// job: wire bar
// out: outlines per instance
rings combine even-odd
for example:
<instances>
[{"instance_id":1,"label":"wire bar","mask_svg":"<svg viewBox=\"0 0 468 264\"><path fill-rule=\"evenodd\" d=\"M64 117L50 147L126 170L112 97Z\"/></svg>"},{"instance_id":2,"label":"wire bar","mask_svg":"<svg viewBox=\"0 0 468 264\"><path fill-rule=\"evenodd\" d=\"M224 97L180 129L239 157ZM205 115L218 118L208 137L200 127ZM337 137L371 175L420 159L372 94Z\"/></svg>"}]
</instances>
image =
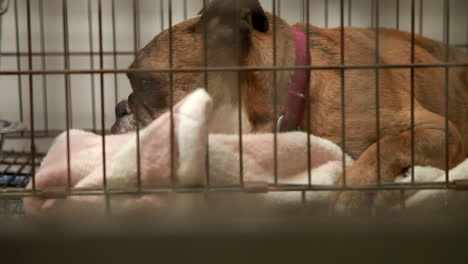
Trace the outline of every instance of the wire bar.
<instances>
[{"instance_id":1,"label":"wire bar","mask_svg":"<svg viewBox=\"0 0 468 264\"><path fill-rule=\"evenodd\" d=\"M176 68L161 68L157 69L145 68L132 69L128 68L122 69L98 69L92 70L88 69L54 70L4 70L0 71L0 75L40 75L44 74L55 75L61 75L66 73L71 74L94 74L125 73L167 73L172 72L176 73L193 72L212 72L247 71L284 71L307 70L343 70L348 69L352 70L367 69L394 69L417 68L447 68L468 67L468 63L416 63L414 64L385 64L377 65L373 64L339 65L322 65L300 66L280 66L272 67L264 66L260 67L256 66L234 67L229 66L223 67L198 67Z\"/></svg>"},{"instance_id":2,"label":"wire bar","mask_svg":"<svg viewBox=\"0 0 468 264\"><path fill-rule=\"evenodd\" d=\"M415 124L415 112L414 114L415 106L415 69L412 65L410 68L410 78L411 92L410 96L411 104L410 108L411 114L410 112L411 118L411 183L415 185L415 176L414 172L415 158L415 130L414 132ZM411 64L413 65L415 62L415 0L411 0L411 58Z\"/></svg>"},{"instance_id":3,"label":"wire bar","mask_svg":"<svg viewBox=\"0 0 468 264\"><path fill-rule=\"evenodd\" d=\"M61 57L65 55L65 52L55 51L41 52L43 51L39 52L32 52L32 56L42 56L51 57L56 56ZM110 51L105 51L103 52L103 56L112 56L116 55L123 56L134 56L134 51L119 51L115 52L114 50ZM91 51L87 52L83 51L73 51L68 53L69 56L100 56L100 53ZM1 56L10 57L17 57L15 56L27 57L29 53L22 52L16 53L18 52L9 52L5 51L0 53ZM91 22L91 18L92 14L90 13L90 17L89 21ZM91 29L90 32L92 31Z\"/></svg>"},{"instance_id":4,"label":"wire bar","mask_svg":"<svg viewBox=\"0 0 468 264\"><path fill-rule=\"evenodd\" d=\"M3 16L0 15L0 31L2 30L3 26ZM2 34L0 34L0 53L1 55L2 53ZM0 66L1 68L1 61L2 57L0 54ZM0 141L1 143L1 139ZM1 144L0 146L1 148Z\"/></svg>"},{"instance_id":5,"label":"wire bar","mask_svg":"<svg viewBox=\"0 0 468 264\"><path fill-rule=\"evenodd\" d=\"M70 103L71 105L70 84L70 78L69 74L65 74L65 103L66 107L65 111L66 125L66 143L67 177L67 190L70 191L72 187L71 173L70 140L70 131L71 121L70 123L72 113L70 112L71 108ZM67 56L69 49L69 44L68 21L68 15L67 0L62 0L62 7L63 29L63 39L65 56L64 57L64 63L65 69L69 69L70 67L69 57Z\"/></svg>"},{"instance_id":6,"label":"wire bar","mask_svg":"<svg viewBox=\"0 0 468 264\"><path fill-rule=\"evenodd\" d=\"M340 72L341 90L341 122L342 128L341 132L342 136L342 142L341 146L343 151L342 160L343 186L347 186L346 171L346 155L347 151L346 142L346 111L345 104L346 97L345 90L346 92L345 83L345 70L343 67ZM345 65L345 49L344 44L345 46L344 11L344 0L340 0L340 61L341 65Z\"/></svg>"},{"instance_id":7,"label":"wire bar","mask_svg":"<svg viewBox=\"0 0 468 264\"><path fill-rule=\"evenodd\" d=\"M139 0L133 0L133 14L134 24L133 22L134 30L134 52L136 57L137 53L140 48L140 34L139 5ZM137 173L137 186L139 190L142 188L141 171L141 148L140 139L141 133L140 123L137 121L136 124L136 145ZM135 113L136 121L139 120L139 114L138 112Z\"/></svg>"},{"instance_id":8,"label":"wire bar","mask_svg":"<svg viewBox=\"0 0 468 264\"><path fill-rule=\"evenodd\" d=\"M43 102L44 128L47 131L49 128L49 121L48 114L49 116L48 105L48 97L47 80L47 76L43 74L42 78ZM39 14L40 38L40 45L41 53L45 54L45 37L44 14L44 5L43 0L39 0L39 6L38 10ZM42 69L47 70L46 56L42 54L41 59L41 65Z\"/></svg>"},{"instance_id":9,"label":"wire bar","mask_svg":"<svg viewBox=\"0 0 468 264\"><path fill-rule=\"evenodd\" d=\"M170 105L169 103L170 109L170 159L171 177L171 181L173 188L177 183L176 179L175 164L175 137L174 132L175 134L175 129L174 108L173 110L174 102L174 72L169 72L169 97ZM169 68L173 69L173 32L172 28L173 22L172 5L172 1L168 0L168 8L169 30L168 28L169 36Z\"/></svg>"},{"instance_id":10,"label":"wire bar","mask_svg":"<svg viewBox=\"0 0 468 264\"><path fill-rule=\"evenodd\" d=\"M309 84L306 92L307 100L307 111L306 115L307 121L307 154L308 162L307 166L308 170L308 183L310 187L312 184L312 160L311 141L310 134L312 134L311 117L311 91L312 86L310 85L312 77L312 73L309 73L310 80L308 80ZM311 50L312 50L311 44L310 15L310 0L306 0L306 8L305 6L306 11L305 15L306 21L306 42L308 57L309 58L308 65L312 65L312 54ZM305 192L304 195L305 196Z\"/></svg>"},{"instance_id":11,"label":"wire bar","mask_svg":"<svg viewBox=\"0 0 468 264\"><path fill-rule=\"evenodd\" d=\"M92 13L92 1L94 0L88 0L88 15L87 13L88 23L89 45L89 52L86 54L89 56L90 64L90 69L94 70L95 69L94 60L94 43L93 39L94 33L93 35ZM96 103L95 75L91 72L90 76L91 99L92 115L92 121L93 131L97 131L97 119L96 114L97 112Z\"/></svg>"},{"instance_id":12,"label":"wire bar","mask_svg":"<svg viewBox=\"0 0 468 264\"><path fill-rule=\"evenodd\" d=\"M202 23L203 29L203 67L204 65L203 73L204 87L207 92L209 92L209 75L208 77L209 71L207 70L209 66L208 57L208 44L207 46L208 40L207 23L206 19L203 19ZM209 142L206 147L206 165L205 163L206 169L206 188L208 191L211 185L211 177L209 169L210 167L210 155L209 153L210 149ZM207 10L205 9L208 8L208 2L207 0L203 0L203 10Z\"/></svg>"},{"instance_id":13,"label":"wire bar","mask_svg":"<svg viewBox=\"0 0 468 264\"><path fill-rule=\"evenodd\" d=\"M19 23L18 18L19 20L18 9L18 1L14 1L14 14L15 26L16 48L16 53L17 71L21 71L22 67L21 66L21 59L19 55L20 51L21 51L20 46L20 38L19 36L20 32L19 27ZM23 103L22 78L19 74L18 77L18 88L19 112L19 116L20 122L24 122ZM27 56L30 56L32 51L28 51Z\"/></svg>"},{"instance_id":14,"label":"wire bar","mask_svg":"<svg viewBox=\"0 0 468 264\"><path fill-rule=\"evenodd\" d=\"M277 63L277 25L276 27L277 5L276 0L273 0L272 3L273 3L272 10L273 14L272 29L273 39L272 43L273 43L272 47L273 57L273 113L274 121L278 115L277 104L278 100L277 99L277 73L276 69ZM274 138L273 145L273 169L274 183L278 185L278 152L277 154L278 148L278 139L277 134L278 128L275 127L273 133Z\"/></svg>"},{"instance_id":15,"label":"wire bar","mask_svg":"<svg viewBox=\"0 0 468 264\"><path fill-rule=\"evenodd\" d=\"M100 92L101 106L100 104L101 110L101 124L102 132L101 136L102 140L102 153L103 175L103 193L105 197L106 211L108 213L110 213L110 195L108 191L107 177L106 150L106 139L104 131L105 129L105 103L104 80L104 73L100 72ZM98 13L99 51L101 54L99 58L99 65L100 69L104 69L104 62L102 54L103 48L103 27L102 4L102 0L98 0Z\"/></svg>"},{"instance_id":16,"label":"wire bar","mask_svg":"<svg viewBox=\"0 0 468 264\"><path fill-rule=\"evenodd\" d=\"M70 69L70 64L69 49L70 51L69 45L69 41L68 18L68 10L66 0L62 0L63 6L62 16L63 20L63 24L64 54L64 69ZM73 105L72 107L73 102L71 96L71 83L69 74L65 74L65 92L67 97L66 102L67 122L69 127L73 127Z\"/></svg>"},{"instance_id":17,"label":"wire bar","mask_svg":"<svg viewBox=\"0 0 468 264\"><path fill-rule=\"evenodd\" d=\"M377 184L380 185L382 180L381 177L381 141L380 143L381 135L380 128L381 128L380 105L380 74L379 69L375 69L375 86L376 92L375 96L376 104L376 134L377 156L376 155L377 163ZM375 34L375 63L380 65L380 29L379 31L380 23L380 4L379 0L374 0L375 2L376 21Z\"/></svg>"},{"instance_id":18,"label":"wire bar","mask_svg":"<svg viewBox=\"0 0 468 264\"><path fill-rule=\"evenodd\" d=\"M243 95L241 87L242 81L242 72L237 71L237 79L238 101L239 106L238 109L238 117L239 149L239 180L242 187L244 186L244 174L243 151L243 119L242 115L243 111ZM236 36L236 43L240 43L240 21L236 20L237 21L235 26ZM239 47L237 47L236 51L237 65L241 66L242 64L241 52ZM236 5L235 10L240 10L239 0L236 0Z\"/></svg>"},{"instance_id":19,"label":"wire bar","mask_svg":"<svg viewBox=\"0 0 468 264\"><path fill-rule=\"evenodd\" d=\"M431 190L455 190L458 188L456 182L451 182L448 187L445 182L441 183L433 182L418 182L418 184L391 184L387 183L379 186L375 185L348 185L345 187L333 185L314 185L310 186L307 184L269 184L264 193L276 192L327 191L368 191L372 192L379 191L408 191ZM206 186L180 185L173 188L145 188L140 191L136 188L121 188L115 189L111 188L104 190L101 188L74 188L67 196L95 196L110 195L114 196L119 195L146 195L168 193L206 193ZM0 189L0 196L7 198L18 198L34 196L45 198L49 197L46 191L37 190L36 195L30 190L6 189ZM213 193L220 192L247 192L249 191L239 185L212 185L209 191Z\"/></svg>"},{"instance_id":20,"label":"wire bar","mask_svg":"<svg viewBox=\"0 0 468 264\"><path fill-rule=\"evenodd\" d=\"M445 181L448 186L449 184L449 164L450 160L449 143L449 80L450 82L449 75L450 71L447 67L445 70L445 128ZM446 46L445 53L445 61L447 64L450 60L450 45L449 47L450 41L450 4L451 4L450 0L445 0L444 2L445 10L444 8L445 26L445 37L446 43L445 41Z\"/></svg>"},{"instance_id":21,"label":"wire bar","mask_svg":"<svg viewBox=\"0 0 468 264\"><path fill-rule=\"evenodd\" d=\"M65 55L64 52L56 51L50 51L46 52L32 52L32 56L44 56L49 57L58 56L60 57ZM134 51L120 51L114 52L114 50L110 51L105 51L103 52L103 56L114 56L114 54L118 55L119 56L134 56ZM30 54L23 52L18 52L20 53L15 52L3 51L5 52L0 52L0 55L6 57L15 57L19 56L24 57L26 57ZM90 55L95 56L100 56L100 52L88 52L76 51L72 51L67 55L72 56L86 56ZM468 47L468 44L464 44L461 43L457 44L450 45L459 48L464 48Z\"/></svg>"},{"instance_id":22,"label":"wire bar","mask_svg":"<svg viewBox=\"0 0 468 264\"><path fill-rule=\"evenodd\" d=\"M112 37L113 57L113 65L115 69L118 67L117 57L118 57L116 34L117 34L116 21L116 9L115 0L111 0L111 10L112 30ZM114 73L114 101L116 106L119 100L118 77L117 73ZM135 36L135 40L136 42L136 38Z\"/></svg>"},{"instance_id":23,"label":"wire bar","mask_svg":"<svg viewBox=\"0 0 468 264\"><path fill-rule=\"evenodd\" d=\"M34 104L33 81L33 75L29 73L29 93L30 115L30 127L31 133L30 138L30 142L31 160L35 161L36 150L35 145L35 127L34 108ZM27 18L27 30L28 48L28 52L31 53L32 51L32 44L31 21L31 9L30 0L27 0L26 4ZM29 70L33 70L33 65L32 56L28 56L28 66ZM36 190L36 179L33 175L32 181L32 187L34 193ZM36 169L36 164L33 162L31 163L32 169L32 173L30 174L35 175Z\"/></svg>"}]
</instances>

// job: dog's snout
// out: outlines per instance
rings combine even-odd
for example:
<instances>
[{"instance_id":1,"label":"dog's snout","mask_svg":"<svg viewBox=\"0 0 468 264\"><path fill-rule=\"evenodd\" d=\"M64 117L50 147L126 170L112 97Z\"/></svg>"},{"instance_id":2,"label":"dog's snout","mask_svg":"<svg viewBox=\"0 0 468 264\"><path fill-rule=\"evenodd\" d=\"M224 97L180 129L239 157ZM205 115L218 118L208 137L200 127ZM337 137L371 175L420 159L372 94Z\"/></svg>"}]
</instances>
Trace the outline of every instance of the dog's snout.
<instances>
[{"instance_id":1,"label":"dog's snout","mask_svg":"<svg viewBox=\"0 0 468 264\"><path fill-rule=\"evenodd\" d=\"M128 102L127 100L123 100L116 105L115 110L115 114L117 118L121 118L131 113L131 112L128 106Z\"/></svg>"}]
</instances>

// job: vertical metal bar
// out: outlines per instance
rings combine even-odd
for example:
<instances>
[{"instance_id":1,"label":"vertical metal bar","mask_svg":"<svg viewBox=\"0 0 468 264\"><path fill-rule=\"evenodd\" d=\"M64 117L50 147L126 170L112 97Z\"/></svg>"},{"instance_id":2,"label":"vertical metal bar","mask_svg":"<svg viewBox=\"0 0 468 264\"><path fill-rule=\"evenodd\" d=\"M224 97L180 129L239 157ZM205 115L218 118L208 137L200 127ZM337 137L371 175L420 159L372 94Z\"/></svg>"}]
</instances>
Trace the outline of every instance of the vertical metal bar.
<instances>
[{"instance_id":1,"label":"vertical metal bar","mask_svg":"<svg viewBox=\"0 0 468 264\"><path fill-rule=\"evenodd\" d=\"M17 70L21 72L21 63L20 44L20 36L19 23L18 18L19 20L18 9L18 1L15 1L14 8L15 29L16 43L16 50L17 66ZM22 84L22 75L18 75L18 86L19 108L19 118L22 123L24 120L23 105Z\"/></svg>"},{"instance_id":2,"label":"vertical metal bar","mask_svg":"<svg viewBox=\"0 0 468 264\"><path fill-rule=\"evenodd\" d=\"M117 69L117 50L116 31L117 31L116 24L116 13L115 0L111 0L111 10L112 30L113 51L113 63L114 69ZM119 96L118 95L118 77L117 73L114 73L114 87L115 105L116 103L117 105Z\"/></svg>"},{"instance_id":3,"label":"vertical metal bar","mask_svg":"<svg viewBox=\"0 0 468 264\"><path fill-rule=\"evenodd\" d=\"M341 68L341 87L342 91L341 95L342 127L342 147L343 153L342 158L343 180L343 187L346 187L347 183L346 176L346 155L347 151L346 144L346 120L345 97L345 70ZM340 64L343 65L345 64L344 50L345 52L344 45L345 45L344 40L344 0L340 0Z\"/></svg>"},{"instance_id":4,"label":"vertical metal bar","mask_svg":"<svg viewBox=\"0 0 468 264\"><path fill-rule=\"evenodd\" d=\"M445 155L445 181L448 188L449 182L449 154L450 156L449 149L449 73L450 69L447 67L445 67ZM449 64L450 58L450 4L450 0L444 0L445 6L444 14L446 22L445 23L446 28L445 29L446 37L445 35L446 43L445 62Z\"/></svg>"},{"instance_id":5,"label":"vertical metal bar","mask_svg":"<svg viewBox=\"0 0 468 264\"><path fill-rule=\"evenodd\" d=\"M371 17L370 15L371 21L371 27L374 27L375 25L375 2L372 0L371 1L371 6L370 4L371 12Z\"/></svg>"},{"instance_id":6,"label":"vertical metal bar","mask_svg":"<svg viewBox=\"0 0 468 264\"><path fill-rule=\"evenodd\" d=\"M415 135L414 131L415 119L415 112L414 114L415 106L415 102L414 98L415 94L414 88L415 84L415 68L412 66L410 70L411 90L411 147L411 184L415 184L414 166L415 158ZM411 65L414 65L415 61L415 0L411 0Z\"/></svg>"},{"instance_id":7,"label":"vertical metal bar","mask_svg":"<svg viewBox=\"0 0 468 264\"><path fill-rule=\"evenodd\" d=\"M135 57L140 47L140 31L139 8L139 0L133 0L133 7L134 29L134 49ZM141 156L140 133L140 126L139 122L136 122L136 145L137 173L137 185L138 191L142 191L141 169ZM138 114L139 113L135 113L136 117L136 120L140 120Z\"/></svg>"},{"instance_id":8,"label":"vertical metal bar","mask_svg":"<svg viewBox=\"0 0 468 264\"><path fill-rule=\"evenodd\" d=\"M64 65L66 69L70 69L69 54L68 28L68 14L66 6L66 1L62 1L63 5L65 5L64 9L63 10L63 18L64 26L63 24L64 40ZM69 108L65 111L68 111L67 117L67 121L69 124L69 126L73 127L73 111L71 93L71 85L70 78L69 74L65 74L65 82L66 96L68 96L68 98L66 102L66 107ZM66 24L64 23L67 22Z\"/></svg>"},{"instance_id":9,"label":"vertical metal bar","mask_svg":"<svg viewBox=\"0 0 468 264\"><path fill-rule=\"evenodd\" d=\"M72 186L71 185L71 170L70 147L70 113L70 85L70 76L66 72L64 76L65 80L65 102L66 110L65 108L66 128L66 142L67 172L67 190L70 191ZM67 0L62 0L63 35L64 47L64 66L66 70L70 69L69 54L68 16Z\"/></svg>"},{"instance_id":10,"label":"vertical metal bar","mask_svg":"<svg viewBox=\"0 0 468 264\"><path fill-rule=\"evenodd\" d=\"M204 51L203 56L205 70L204 71L204 82L205 90L209 92L209 79L208 72L206 68L209 66L208 63L208 55L207 36L208 38L207 25L205 18L202 22L203 22L203 47ZM207 144L206 149L206 181L206 188L209 189L211 184L210 169L210 159L209 148L210 150L209 144ZM208 0L203 0L203 9L206 10L208 4Z\"/></svg>"},{"instance_id":11,"label":"vertical metal bar","mask_svg":"<svg viewBox=\"0 0 468 264\"><path fill-rule=\"evenodd\" d=\"M308 169L308 182L309 188L312 184L312 167L311 160L312 162L311 141L310 134L312 134L311 119L311 102L310 98L311 98L310 90L312 86L308 84L308 88L306 92L307 100L307 143L308 149L307 147ZM306 20L306 42L308 57L309 58L308 65L312 65L312 61L311 42L310 37L311 39L310 24L310 0L306 0L306 12L305 16ZM312 71L309 70L309 75L312 79ZM311 80L308 80L309 84L310 84ZM305 192L304 195L305 197Z\"/></svg>"},{"instance_id":12,"label":"vertical metal bar","mask_svg":"<svg viewBox=\"0 0 468 264\"><path fill-rule=\"evenodd\" d=\"M104 73L101 72L100 75L101 110L101 123L102 151L103 173L103 185L105 197L106 211L108 213L110 213L110 199L108 191L107 180L106 151L105 122L105 106L104 77ZM101 70L104 69L103 50L103 29L102 4L102 0L98 0L98 17L99 39L99 66Z\"/></svg>"},{"instance_id":13,"label":"vertical metal bar","mask_svg":"<svg viewBox=\"0 0 468 264\"><path fill-rule=\"evenodd\" d=\"M420 0L419 11L419 34L422 35L423 33L423 14L424 4L424 0Z\"/></svg>"},{"instance_id":14,"label":"vertical metal bar","mask_svg":"<svg viewBox=\"0 0 468 264\"><path fill-rule=\"evenodd\" d=\"M34 100L33 85L33 75L29 73L29 92L30 114L30 129L31 131L30 136L30 140L31 162L31 175L33 175L32 180L32 188L34 194L36 191L36 181L35 177L36 167L35 161L36 159L35 136ZM27 0L26 5L27 3L27 29L28 51L28 69L31 70L33 69L32 56L32 47L31 24L31 7L30 0Z\"/></svg>"},{"instance_id":15,"label":"vertical metal bar","mask_svg":"<svg viewBox=\"0 0 468 264\"><path fill-rule=\"evenodd\" d=\"M238 95L239 105L238 110L239 132L239 164L240 174L239 172L240 179L240 183L241 187L244 187L244 175L243 152L243 125L242 121L243 101L242 102L243 96L241 86L242 77L242 73L239 69L237 72L237 83ZM237 20L235 29L236 35L236 44L240 42L240 22L241 21ZM242 61L240 49L237 45L237 46L236 52L237 50L236 58L237 56L237 65L240 66L242 65ZM239 0L236 0L236 10L242 10L239 4Z\"/></svg>"},{"instance_id":16,"label":"vertical metal bar","mask_svg":"<svg viewBox=\"0 0 468 264\"><path fill-rule=\"evenodd\" d=\"M170 105L170 152L171 156L170 160L171 160L170 164L171 168L171 181L173 188L176 184L175 171L175 157L174 153L175 141L174 133L175 129L174 118L174 112L173 105L174 107L173 84L173 80L174 74L172 70L173 66L173 42L172 19L172 1L168 0L168 7L169 29L169 67L171 70L169 73L169 83Z\"/></svg>"},{"instance_id":17,"label":"vertical metal bar","mask_svg":"<svg viewBox=\"0 0 468 264\"><path fill-rule=\"evenodd\" d=\"M185 21L187 18L187 0L183 0L183 17Z\"/></svg>"},{"instance_id":18,"label":"vertical metal bar","mask_svg":"<svg viewBox=\"0 0 468 264\"><path fill-rule=\"evenodd\" d=\"M273 115L276 120L277 116L277 72L276 68L277 64L277 32L276 21L277 9L276 0L273 0L273 19L272 23L273 43ZM278 147L277 136L277 129L274 129L274 151L273 155L274 169L274 184L277 185L278 183L278 155L277 151Z\"/></svg>"},{"instance_id":19,"label":"vertical metal bar","mask_svg":"<svg viewBox=\"0 0 468 264\"><path fill-rule=\"evenodd\" d=\"M400 0L396 0L396 29L399 30L400 30ZM403 191L402 189L400 193L401 202L401 206L403 210L406 210L405 193L404 189Z\"/></svg>"},{"instance_id":20,"label":"vertical metal bar","mask_svg":"<svg viewBox=\"0 0 468 264\"><path fill-rule=\"evenodd\" d=\"M92 0L88 0L88 22L89 44L89 49L90 66L91 70L94 70L95 66L94 65L94 57L93 53L94 51L93 34L92 13ZM96 105L95 90L95 75L91 73L90 78L91 95L92 113L92 119L93 131L96 132L97 130L97 119L96 115L97 111Z\"/></svg>"},{"instance_id":21,"label":"vertical metal bar","mask_svg":"<svg viewBox=\"0 0 468 264\"><path fill-rule=\"evenodd\" d=\"M396 0L396 29L399 30L400 28L400 11L399 13L400 9L400 0Z\"/></svg>"},{"instance_id":22,"label":"vertical metal bar","mask_svg":"<svg viewBox=\"0 0 468 264\"><path fill-rule=\"evenodd\" d=\"M377 183L380 187L381 183L381 149L380 140L381 136L380 131L380 90L380 73L378 68L375 68L375 72L376 102L376 126L377 148ZM375 0L376 23L375 32L376 41L375 46L376 44L375 51L375 63L376 65L380 64L380 40L379 31L380 21L379 17L380 13L379 6L379 0Z\"/></svg>"},{"instance_id":23,"label":"vertical metal bar","mask_svg":"<svg viewBox=\"0 0 468 264\"><path fill-rule=\"evenodd\" d=\"M351 26L352 24L352 0L348 0L348 26Z\"/></svg>"},{"instance_id":24,"label":"vertical metal bar","mask_svg":"<svg viewBox=\"0 0 468 264\"><path fill-rule=\"evenodd\" d=\"M3 15L0 15L0 32L2 32L3 28ZM2 52L2 34L0 34L0 55ZM2 146L2 144L1 146L2 142L2 137L0 134L0 150ZM2 56L0 56L0 69L1 67L1 62ZM1 201L2 201L4 200L0 200Z\"/></svg>"},{"instance_id":25,"label":"vertical metal bar","mask_svg":"<svg viewBox=\"0 0 468 264\"><path fill-rule=\"evenodd\" d=\"M45 50L45 37L44 14L44 7L43 0L39 0L39 6L38 10L39 14L40 34L40 38L41 60L41 66L43 70L47 69ZM48 97L47 80L47 76L44 74L42 77L43 105L44 125L45 130L48 134L49 130L48 109Z\"/></svg>"},{"instance_id":26,"label":"vertical metal bar","mask_svg":"<svg viewBox=\"0 0 468 264\"><path fill-rule=\"evenodd\" d=\"M329 24L329 0L324 0L324 4L325 4L324 8L325 20L325 28L328 28Z\"/></svg>"}]
</instances>

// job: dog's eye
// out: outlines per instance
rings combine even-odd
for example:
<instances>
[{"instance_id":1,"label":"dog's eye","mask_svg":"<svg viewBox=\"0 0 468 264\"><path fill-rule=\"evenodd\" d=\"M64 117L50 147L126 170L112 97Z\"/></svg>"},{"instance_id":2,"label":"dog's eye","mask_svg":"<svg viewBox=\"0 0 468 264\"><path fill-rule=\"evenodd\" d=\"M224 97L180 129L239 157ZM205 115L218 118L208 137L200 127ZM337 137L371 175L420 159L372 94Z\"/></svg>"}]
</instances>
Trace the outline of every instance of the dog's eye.
<instances>
[{"instance_id":1,"label":"dog's eye","mask_svg":"<svg viewBox=\"0 0 468 264\"><path fill-rule=\"evenodd\" d=\"M155 88L159 86L160 86L161 82L158 78L144 78L142 79L141 80L141 85L142 89L146 90L148 89Z\"/></svg>"},{"instance_id":2,"label":"dog's eye","mask_svg":"<svg viewBox=\"0 0 468 264\"><path fill-rule=\"evenodd\" d=\"M151 80L149 79L143 79L141 82L143 88L147 88L147 87L151 86Z\"/></svg>"}]
</instances>

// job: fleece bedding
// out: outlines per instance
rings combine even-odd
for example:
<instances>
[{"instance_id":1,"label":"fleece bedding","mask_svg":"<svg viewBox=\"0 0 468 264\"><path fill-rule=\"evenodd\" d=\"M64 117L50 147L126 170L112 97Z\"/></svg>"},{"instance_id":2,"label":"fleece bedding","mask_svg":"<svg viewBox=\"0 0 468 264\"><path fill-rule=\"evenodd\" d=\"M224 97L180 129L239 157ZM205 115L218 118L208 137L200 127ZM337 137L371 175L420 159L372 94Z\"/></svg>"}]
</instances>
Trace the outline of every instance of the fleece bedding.
<instances>
[{"instance_id":1,"label":"fleece bedding","mask_svg":"<svg viewBox=\"0 0 468 264\"><path fill-rule=\"evenodd\" d=\"M139 148L137 148L137 133L105 136L105 163L107 189L134 188L139 184L137 175L140 175L141 187L145 189L158 188L169 188L173 184L202 186L206 184L206 164L209 163L210 184L219 186L239 184L240 166L240 135L209 134L208 129L213 111L213 101L203 89L197 89L174 107L173 116L174 123L173 150L173 161L171 166L171 120L170 113L164 114L139 133ZM67 148L67 132L56 138L36 175L36 188L44 191L68 187L88 189L103 188L104 169L102 136L79 130L69 130L69 148ZM334 143L318 137L301 132L291 132L277 134L277 172L279 184L307 184L309 172L308 149L308 136L310 141L312 185L335 185L342 174L342 162L344 154L347 166L353 166L353 160L348 156ZM274 166L273 150L274 134L243 134L242 143L243 178L245 182L272 183ZM63 199L29 197L24 199L25 213L31 215L45 215L57 208L103 209L106 202L102 194L93 196L69 196ZM128 212L139 209L148 208L154 210L170 205L166 195L139 195L117 196L112 198L112 206L118 208L120 212ZM405 200L406 208L431 205L438 206L446 203L448 199L457 199L456 192L447 190L425 190L414 192L408 192ZM426 167L414 167L416 181L445 181L445 173L439 169ZM261 198L277 204L297 203L298 197L290 193L275 193L270 195L263 195ZM450 171L450 180L468 179L468 160ZM329 192L308 192L306 201L330 202L333 194ZM409 178L402 175L395 182L408 182ZM140 158L139 166L137 159L138 149ZM256 194L244 194L256 198ZM70 154L70 165L66 153Z\"/></svg>"}]
</instances>

